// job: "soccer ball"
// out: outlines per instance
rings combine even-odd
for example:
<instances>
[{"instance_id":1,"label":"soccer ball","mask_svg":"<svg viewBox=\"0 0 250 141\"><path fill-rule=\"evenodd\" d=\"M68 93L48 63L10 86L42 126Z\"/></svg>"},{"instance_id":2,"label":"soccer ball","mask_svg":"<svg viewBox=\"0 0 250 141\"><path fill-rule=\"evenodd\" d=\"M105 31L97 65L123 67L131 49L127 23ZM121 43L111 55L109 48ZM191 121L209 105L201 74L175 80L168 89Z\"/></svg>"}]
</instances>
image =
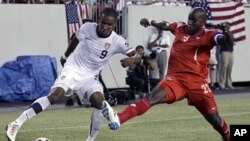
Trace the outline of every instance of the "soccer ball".
<instances>
[{"instance_id":1,"label":"soccer ball","mask_svg":"<svg viewBox=\"0 0 250 141\"><path fill-rule=\"evenodd\" d=\"M34 140L35 141L50 141L50 140L44 137L41 137Z\"/></svg>"}]
</instances>

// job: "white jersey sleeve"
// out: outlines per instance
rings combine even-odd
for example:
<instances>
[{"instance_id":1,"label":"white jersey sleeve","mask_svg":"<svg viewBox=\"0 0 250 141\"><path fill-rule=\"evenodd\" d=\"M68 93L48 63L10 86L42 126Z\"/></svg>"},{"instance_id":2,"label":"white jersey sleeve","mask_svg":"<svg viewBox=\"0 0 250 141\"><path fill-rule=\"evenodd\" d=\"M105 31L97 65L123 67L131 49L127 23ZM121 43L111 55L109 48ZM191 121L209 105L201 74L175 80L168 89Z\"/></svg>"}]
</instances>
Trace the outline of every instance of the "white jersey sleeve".
<instances>
[{"instance_id":1,"label":"white jersey sleeve","mask_svg":"<svg viewBox=\"0 0 250 141\"><path fill-rule=\"evenodd\" d=\"M76 36L80 42L82 40L85 38L84 33L85 28L86 24L83 24L77 32L76 30Z\"/></svg>"},{"instance_id":2,"label":"white jersey sleeve","mask_svg":"<svg viewBox=\"0 0 250 141\"><path fill-rule=\"evenodd\" d=\"M129 53L135 50L133 49L135 48L130 47L129 43L122 37L120 35L118 38L117 44L117 48L119 48L118 52L120 52L124 54L124 55Z\"/></svg>"}]
</instances>

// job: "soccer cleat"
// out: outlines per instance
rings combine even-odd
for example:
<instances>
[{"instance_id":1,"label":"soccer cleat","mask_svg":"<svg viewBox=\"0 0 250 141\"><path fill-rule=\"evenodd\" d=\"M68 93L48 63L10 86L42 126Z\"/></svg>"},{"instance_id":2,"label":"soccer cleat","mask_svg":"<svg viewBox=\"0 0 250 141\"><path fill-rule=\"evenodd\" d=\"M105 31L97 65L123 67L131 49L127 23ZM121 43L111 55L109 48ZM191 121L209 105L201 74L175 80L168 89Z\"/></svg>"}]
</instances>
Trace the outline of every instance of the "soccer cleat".
<instances>
[{"instance_id":1,"label":"soccer cleat","mask_svg":"<svg viewBox=\"0 0 250 141\"><path fill-rule=\"evenodd\" d=\"M9 141L15 141L15 139L19 129L20 129L20 125L15 121L10 123L6 126L6 136L8 140Z\"/></svg>"},{"instance_id":2,"label":"soccer cleat","mask_svg":"<svg viewBox=\"0 0 250 141\"><path fill-rule=\"evenodd\" d=\"M104 106L102 109L102 113L105 119L106 118L109 122L113 122L114 120L114 112L112 108L108 103L109 102L105 101L103 102Z\"/></svg>"},{"instance_id":3,"label":"soccer cleat","mask_svg":"<svg viewBox=\"0 0 250 141\"><path fill-rule=\"evenodd\" d=\"M85 141L94 141L95 139L95 137L88 136L87 140Z\"/></svg>"},{"instance_id":4,"label":"soccer cleat","mask_svg":"<svg viewBox=\"0 0 250 141\"><path fill-rule=\"evenodd\" d=\"M118 115L116 112L114 115L114 120L108 124L111 130L116 130L121 126Z\"/></svg>"},{"instance_id":5,"label":"soccer cleat","mask_svg":"<svg viewBox=\"0 0 250 141\"><path fill-rule=\"evenodd\" d=\"M88 139L87 137L86 141L95 141L95 139L97 136L98 132L93 133L95 134L90 135L90 133L88 133Z\"/></svg>"}]
</instances>

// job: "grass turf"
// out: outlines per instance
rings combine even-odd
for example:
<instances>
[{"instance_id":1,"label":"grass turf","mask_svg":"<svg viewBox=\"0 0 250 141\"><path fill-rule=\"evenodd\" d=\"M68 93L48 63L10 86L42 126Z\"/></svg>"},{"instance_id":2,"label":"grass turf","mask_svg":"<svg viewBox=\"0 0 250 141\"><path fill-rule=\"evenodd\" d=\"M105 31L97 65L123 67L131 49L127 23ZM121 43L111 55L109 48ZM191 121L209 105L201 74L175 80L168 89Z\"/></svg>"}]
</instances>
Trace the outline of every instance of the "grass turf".
<instances>
[{"instance_id":1,"label":"grass turf","mask_svg":"<svg viewBox=\"0 0 250 141\"><path fill-rule=\"evenodd\" d=\"M108 129L106 120L103 123L101 129L96 141L220 141L220 137L219 135L192 106L187 106L186 100L169 105L163 104L152 107L149 111L142 116L133 119L124 124L119 130L113 131ZM92 108L75 107L71 108L65 107L67 108L48 110L44 111L34 118L25 123L19 132L16 141L32 141L39 137L46 137L53 141L85 141L87 136L91 113L92 113ZM229 124L250 124L250 113L249 109L250 105L250 95L238 96L234 96L220 96L216 99L220 114L227 122ZM0 113L0 141L5 141L5 125L19 116L21 112L12 112L10 113ZM120 111L125 108L126 105L119 105L114 107L115 110Z\"/></svg>"}]
</instances>

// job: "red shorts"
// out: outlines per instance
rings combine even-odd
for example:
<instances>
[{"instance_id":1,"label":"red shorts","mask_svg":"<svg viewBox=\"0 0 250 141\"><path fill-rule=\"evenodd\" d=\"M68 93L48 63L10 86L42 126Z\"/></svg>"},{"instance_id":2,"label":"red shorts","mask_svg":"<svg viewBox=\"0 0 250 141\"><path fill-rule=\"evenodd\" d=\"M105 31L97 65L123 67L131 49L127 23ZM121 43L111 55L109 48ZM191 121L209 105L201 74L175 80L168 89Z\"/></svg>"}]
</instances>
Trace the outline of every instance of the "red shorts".
<instances>
[{"instance_id":1,"label":"red shorts","mask_svg":"<svg viewBox=\"0 0 250 141\"><path fill-rule=\"evenodd\" d=\"M185 73L182 73L178 74L173 74L165 76L165 80L164 78L159 84L164 90L166 94L166 98L165 99L168 104L187 98L188 100L188 104L191 105L195 106L203 115L209 115L218 112L216 103L215 101L213 92L211 91L207 82L205 79L200 77L196 75Z\"/></svg>"}]
</instances>

